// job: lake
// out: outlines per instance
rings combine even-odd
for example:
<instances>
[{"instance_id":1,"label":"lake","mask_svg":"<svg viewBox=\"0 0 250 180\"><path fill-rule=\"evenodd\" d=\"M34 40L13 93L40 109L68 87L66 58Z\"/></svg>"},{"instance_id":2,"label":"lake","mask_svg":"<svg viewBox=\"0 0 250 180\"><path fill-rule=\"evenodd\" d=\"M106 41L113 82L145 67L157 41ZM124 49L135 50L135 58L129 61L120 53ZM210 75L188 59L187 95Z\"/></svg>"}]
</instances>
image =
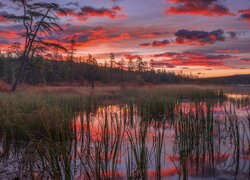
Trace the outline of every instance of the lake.
<instances>
[{"instance_id":1,"label":"lake","mask_svg":"<svg viewBox=\"0 0 250 180\"><path fill-rule=\"evenodd\" d=\"M66 136L48 133L48 138L40 137L32 142L25 142L21 141L15 142L15 148L9 144L8 155L4 154L2 141L0 150L1 157L0 179L10 179L18 176L37 179L56 179L56 174L64 179L164 179L246 179L250 176L250 108L249 97L227 93L227 100L201 100L150 98L144 98L137 101L118 102L110 102L100 105L91 105L83 111L75 111L68 125L69 131L63 132ZM53 133L54 129L44 122L44 126L52 128ZM59 122L56 126L64 126ZM69 172L67 176L65 172Z\"/></svg>"}]
</instances>

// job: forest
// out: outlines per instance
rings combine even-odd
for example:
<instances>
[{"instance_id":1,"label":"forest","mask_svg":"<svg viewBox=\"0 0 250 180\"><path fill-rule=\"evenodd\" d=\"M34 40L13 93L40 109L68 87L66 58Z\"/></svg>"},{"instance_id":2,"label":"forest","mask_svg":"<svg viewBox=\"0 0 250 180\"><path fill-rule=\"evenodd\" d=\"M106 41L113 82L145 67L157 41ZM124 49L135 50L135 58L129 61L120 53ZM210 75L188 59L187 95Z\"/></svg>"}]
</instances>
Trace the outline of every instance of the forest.
<instances>
[{"instance_id":1,"label":"forest","mask_svg":"<svg viewBox=\"0 0 250 180\"><path fill-rule=\"evenodd\" d=\"M177 74L173 72L167 72L165 69L161 70L154 70L153 68L149 68L148 65L139 58L133 61L129 67L129 65L115 66L110 63L102 64L98 64L96 59L90 55L87 59L82 62L77 62L74 60L68 60L64 61L58 60L49 60L42 57L36 57L26 66L24 76L22 83L33 85L45 84L50 85L71 84L80 85L89 85L94 86L95 82L98 82L103 84L114 83L118 84L127 83L135 83L141 85L148 83L158 84L161 83L185 83L190 82L195 80L196 78L191 75L187 75L179 73ZM18 60L14 57L5 57L3 54L0 59L0 79L4 81L9 84L13 84L19 64Z\"/></svg>"}]
</instances>

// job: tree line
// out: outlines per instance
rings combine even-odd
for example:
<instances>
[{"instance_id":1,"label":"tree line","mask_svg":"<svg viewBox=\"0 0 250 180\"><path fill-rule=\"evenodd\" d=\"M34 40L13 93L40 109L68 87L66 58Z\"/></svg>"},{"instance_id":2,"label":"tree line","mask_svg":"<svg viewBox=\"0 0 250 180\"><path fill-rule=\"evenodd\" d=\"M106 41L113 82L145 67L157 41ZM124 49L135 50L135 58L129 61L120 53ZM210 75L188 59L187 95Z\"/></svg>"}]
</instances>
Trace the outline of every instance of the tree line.
<instances>
[{"instance_id":1,"label":"tree line","mask_svg":"<svg viewBox=\"0 0 250 180\"><path fill-rule=\"evenodd\" d=\"M144 61L136 61L130 66L127 64L123 66L112 66L109 64L98 64L96 59L90 55L89 58L82 62L77 62L70 60L65 61L57 60L49 60L42 57L34 57L37 59L32 61L25 67L22 80L18 83L26 83L32 85L44 84L51 85L58 85L66 83L73 84L84 85L88 84L94 87L95 83L98 82L105 84L114 83L134 83L142 85L146 83L152 83L156 84L161 83L178 83L189 82L193 81L194 77L187 75L181 74L177 74L173 72L168 72L164 69L160 70L155 70L151 68L146 67ZM0 79L4 81L9 84L13 84L15 82L15 78L19 68L19 62L16 57L12 57L0 56ZM115 63L114 61L111 62Z\"/></svg>"}]
</instances>

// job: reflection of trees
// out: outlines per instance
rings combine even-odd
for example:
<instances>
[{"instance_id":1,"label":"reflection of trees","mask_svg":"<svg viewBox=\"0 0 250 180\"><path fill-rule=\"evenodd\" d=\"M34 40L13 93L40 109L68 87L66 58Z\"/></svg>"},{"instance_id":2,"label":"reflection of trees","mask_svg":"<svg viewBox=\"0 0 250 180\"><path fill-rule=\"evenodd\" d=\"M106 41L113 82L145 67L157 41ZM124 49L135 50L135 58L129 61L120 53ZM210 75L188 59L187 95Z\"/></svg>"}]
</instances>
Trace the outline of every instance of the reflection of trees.
<instances>
[{"instance_id":1,"label":"reflection of trees","mask_svg":"<svg viewBox=\"0 0 250 180\"><path fill-rule=\"evenodd\" d=\"M111 106L96 106L96 102L90 98L86 100L83 112L74 116L73 120L67 120L62 117L63 113L59 111L55 113L45 111L41 114L35 114L40 127L45 128L37 133L34 122L26 125L31 129L30 134L33 139L25 150L22 167L27 172L38 172L46 177L57 178L63 178L73 179L77 177L80 179L112 179L124 177L128 177L138 179L149 179L151 178L160 179L165 175L175 175L179 174L180 179L187 179L192 176L205 177L215 177L219 174L227 175L236 179L243 179L249 175L249 161L250 123L250 117L248 113L247 118L240 119L234 106L228 106L223 110L219 112L216 108L217 104L213 102L199 102L194 103L186 102L177 102L167 99L152 97L139 99L136 103L123 104ZM171 159L176 168L165 169L167 164L164 159L166 153L165 148L172 145L168 138L174 133L173 142L173 154L169 155L168 159ZM32 151L37 156L30 156Z\"/></svg>"},{"instance_id":2,"label":"reflection of trees","mask_svg":"<svg viewBox=\"0 0 250 180\"><path fill-rule=\"evenodd\" d=\"M177 115L177 119L174 124L175 129L174 153L171 158L179 170L179 176L183 179L188 179L188 177L193 175L202 176L216 176L217 172L223 171L227 172L229 171L234 173L236 179L239 172L246 173L242 165L244 160L241 159L242 149L246 143L246 136L249 131L242 131L242 135L240 132L241 129L245 129L245 122L239 120L234 108L229 111L226 110L219 113L223 113L223 118L219 117L216 117L213 111L214 105L213 103L200 103L202 104L197 104L186 111L180 108L176 111Z\"/></svg>"}]
</instances>

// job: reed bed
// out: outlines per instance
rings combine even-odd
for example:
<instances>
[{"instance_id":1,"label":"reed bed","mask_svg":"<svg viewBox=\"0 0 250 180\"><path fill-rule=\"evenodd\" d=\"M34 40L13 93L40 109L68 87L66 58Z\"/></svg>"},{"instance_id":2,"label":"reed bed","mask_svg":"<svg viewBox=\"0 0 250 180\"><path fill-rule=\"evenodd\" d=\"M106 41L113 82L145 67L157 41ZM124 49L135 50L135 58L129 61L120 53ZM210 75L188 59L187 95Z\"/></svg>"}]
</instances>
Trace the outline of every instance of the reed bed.
<instances>
[{"instance_id":1,"label":"reed bed","mask_svg":"<svg viewBox=\"0 0 250 180\"><path fill-rule=\"evenodd\" d=\"M191 88L187 90L160 89L127 89L110 93L85 95L78 93L64 93L43 92L31 93L19 92L13 95L0 93L0 163L5 164L17 159L19 166L12 171L16 172L13 178L30 179L147 179L159 179L172 176L181 179L189 179L190 176L217 177L219 172L232 172L235 179L248 176L250 172L250 163L245 159L249 156L250 128L250 122L249 113L240 118L236 110L249 107L248 102L241 103L237 101L233 102L225 102L226 98L222 91ZM224 107L223 111L218 111L218 107ZM172 168L168 169L171 164Z\"/></svg>"}]
</instances>

